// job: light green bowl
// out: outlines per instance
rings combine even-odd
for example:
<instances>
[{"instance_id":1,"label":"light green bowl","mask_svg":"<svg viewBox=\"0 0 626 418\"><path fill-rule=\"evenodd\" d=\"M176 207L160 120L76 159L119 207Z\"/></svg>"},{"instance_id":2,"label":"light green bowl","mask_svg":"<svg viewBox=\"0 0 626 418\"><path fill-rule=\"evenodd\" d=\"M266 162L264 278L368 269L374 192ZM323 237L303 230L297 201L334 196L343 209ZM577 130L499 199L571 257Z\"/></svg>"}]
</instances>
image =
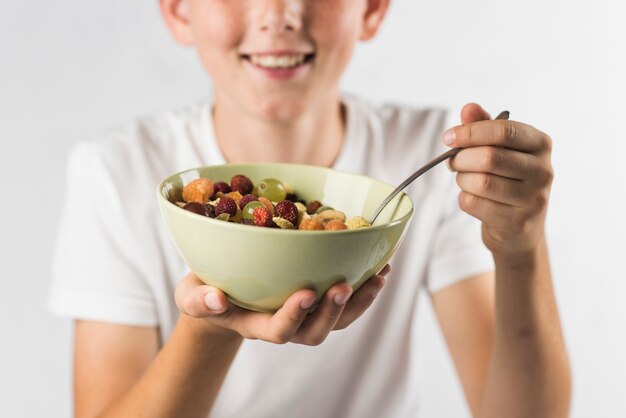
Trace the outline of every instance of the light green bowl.
<instances>
[{"instance_id":1,"label":"light green bowl","mask_svg":"<svg viewBox=\"0 0 626 418\"><path fill-rule=\"evenodd\" d=\"M321 167L292 164L229 164L190 169L167 177L158 187L157 196L163 217L169 232L180 254L191 270L204 282L225 292L233 303L252 310L270 312L277 310L291 294L300 289L306 288L316 290L319 300L329 287L339 282L347 282L356 290L370 277L375 274L388 262L400 243L407 224L413 212L413 205L407 194L401 193L383 210L372 227L353 230L331 231L307 231L264 228L216 220L186 211L172 202L181 201L182 187L192 180L200 177L229 182L232 175L245 174L256 184L265 178L274 177L290 185L301 199L319 201L345 213L348 217L358 215L367 219L394 187L374 179Z\"/></svg>"}]
</instances>

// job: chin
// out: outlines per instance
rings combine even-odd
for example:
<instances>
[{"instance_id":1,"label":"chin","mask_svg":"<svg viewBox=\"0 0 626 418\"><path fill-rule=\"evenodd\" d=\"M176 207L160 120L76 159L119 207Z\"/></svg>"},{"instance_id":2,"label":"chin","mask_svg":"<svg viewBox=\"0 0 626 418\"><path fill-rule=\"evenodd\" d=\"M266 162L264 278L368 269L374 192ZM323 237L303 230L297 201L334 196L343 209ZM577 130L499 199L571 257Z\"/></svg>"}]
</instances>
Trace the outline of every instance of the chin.
<instances>
[{"instance_id":1,"label":"chin","mask_svg":"<svg viewBox=\"0 0 626 418\"><path fill-rule=\"evenodd\" d=\"M253 113L263 120L268 122L279 123L289 123L298 118L302 115L307 107L305 100L285 97L268 100L267 99L257 101L258 105L253 108Z\"/></svg>"}]
</instances>

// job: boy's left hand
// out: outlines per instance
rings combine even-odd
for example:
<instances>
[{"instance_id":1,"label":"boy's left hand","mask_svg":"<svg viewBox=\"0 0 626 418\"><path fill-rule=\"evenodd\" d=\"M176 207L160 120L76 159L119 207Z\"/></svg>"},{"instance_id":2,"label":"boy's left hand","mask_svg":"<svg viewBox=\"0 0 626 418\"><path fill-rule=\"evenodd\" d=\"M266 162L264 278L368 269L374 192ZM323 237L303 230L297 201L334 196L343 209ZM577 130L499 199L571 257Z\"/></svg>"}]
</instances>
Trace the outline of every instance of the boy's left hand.
<instances>
[{"instance_id":1,"label":"boy's left hand","mask_svg":"<svg viewBox=\"0 0 626 418\"><path fill-rule=\"evenodd\" d=\"M482 221L483 240L494 255L511 255L525 253L536 248L544 238L544 223L553 173L550 159L552 142L549 136L531 126L519 122L503 120L490 120L489 114L478 105L473 103L465 106L461 113L462 126L451 127L444 135L444 142L449 146L466 148L449 161L449 167L457 173L456 180L462 191L459 197L460 207L466 212Z\"/></svg>"}]
</instances>

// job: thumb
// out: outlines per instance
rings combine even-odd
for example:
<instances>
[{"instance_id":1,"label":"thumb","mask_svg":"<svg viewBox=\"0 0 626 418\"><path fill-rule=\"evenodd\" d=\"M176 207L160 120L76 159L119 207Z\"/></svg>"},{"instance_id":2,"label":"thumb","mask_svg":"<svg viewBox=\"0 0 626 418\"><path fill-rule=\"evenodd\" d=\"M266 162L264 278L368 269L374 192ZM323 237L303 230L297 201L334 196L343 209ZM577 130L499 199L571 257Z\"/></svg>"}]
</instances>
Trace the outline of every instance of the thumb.
<instances>
[{"instance_id":1,"label":"thumb","mask_svg":"<svg viewBox=\"0 0 626 418\"><path fill-rule=\"evenodd\" d=\"M192 317L200 318L223 313L228 309L229 304L225 294L218 289L204 284L195 274L189 273L185 278L180 281L175 290L175 301L180 311Z\"/></svg>"},{"instance_id":2,"label":"thumb","mask_svg":"<svg viewBox=\"0 0 626 418\"><path fill-rule=\"evenodd\" d=\"M462 107L461 114L461 120L462 124L465 124L485 120L491 119L490 114L486 111L479 105L475 103L469 103Z\"/></svg>"}]
</instances>

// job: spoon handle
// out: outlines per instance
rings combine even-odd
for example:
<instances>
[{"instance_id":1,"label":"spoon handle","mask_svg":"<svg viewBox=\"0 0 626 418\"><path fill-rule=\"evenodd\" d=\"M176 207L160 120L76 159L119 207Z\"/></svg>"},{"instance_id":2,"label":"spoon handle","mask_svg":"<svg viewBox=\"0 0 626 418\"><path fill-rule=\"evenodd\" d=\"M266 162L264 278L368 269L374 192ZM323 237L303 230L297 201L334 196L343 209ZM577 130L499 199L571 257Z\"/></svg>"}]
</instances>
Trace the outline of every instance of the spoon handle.
<instances>
[{"instance_id":1,"label":"spoon handle","mask_svg":"<svg viewBox=\"0 0 626 418\"><path fill-rule=\"evenodd\" d=\"M370 223L373 224L375 220L390 201L400 192L417 178L435 166L459 153L464 148L452 148L446 152L431 161L412 174L387 196L387 197L378 207L371 218ZM503 111L494 119L499 120L507 120L509 117L509 111Z\"/></svg>"}]
</instances>

